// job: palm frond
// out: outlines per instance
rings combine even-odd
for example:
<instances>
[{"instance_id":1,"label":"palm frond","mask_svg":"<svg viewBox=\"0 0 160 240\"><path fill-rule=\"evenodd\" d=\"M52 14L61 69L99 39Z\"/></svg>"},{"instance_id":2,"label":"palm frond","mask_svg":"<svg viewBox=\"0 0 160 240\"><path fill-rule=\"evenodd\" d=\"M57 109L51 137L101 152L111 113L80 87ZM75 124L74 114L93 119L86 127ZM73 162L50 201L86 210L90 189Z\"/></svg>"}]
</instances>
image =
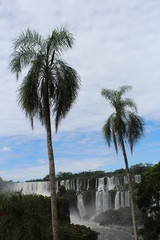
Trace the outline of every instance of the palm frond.
<instances>
[{"instance_id":1,"label":"palm frond","mask_svg":"<svg viewBox=\"0 0 160 240\"><path fill-rule=\"evenodd\" d=\"M35 55L33 51L26 49L23 51L16 51L11 55L10 68L12 73L17 75L16 76L17 80L19 77L20 72L21 74L22 69L26 67L33 61L34 57L34 55Z\"/></svg>"},{"instance_id":2,"label":"palm frond","mask_svg":"<svg viewBox=\"0 0 160 240\"><path fill-rule=\"evenodd\" d=\"M71 48L73 44L74 40L74 38L72 34L65 28L64 27L62 28L58 28L53 31L51 36L48 39L48 46L51 52L54 53L54 51L59 54L63 51L68 48Z\"/></svg>"},{"instance_id":3,"label":"palm frond","mask_svg":"<svg viewBox=\"0 0 160 240\"><path fill-rule=\"evenodd\" d=\"M124 85L120 87L118 91L117 91L120 98L123 96L121 95L123 95L127 92L133 88L130 86L129 86Z\"/></svg>"},{"instance_id":4,"label":"palm frond","mask_svg":"<svg viewBox=\"0 0 160 240\"><path fill-rule=\"evenodd\" d=\"M33 121L34 117L40 118L38 117L40 116L41 104L39 94L38 92L40 80L41 71L43 64L43 60L40 55L34 62L28 73L24 79L24 80L20 86L19 90L18 91L18 98L17 100L19 105L24 112L25 110L26 116L30 118L32 129L33 127ZM42 123L43 122L43 118L41 117L40 119Z\"/></svg>"},{"instance_id":5,"label":"palm frond","mask_svg":"<svg viewBox=\"0 0 160 240\"><path fill-rule=\"evenodd\" d=\"M112 123L112 135L113 141L115 148L117 154L118 154L118 150L117 141L116 134L113 122Z\"/></svg>"},{"instance_id":6,"label":"palm frond","mask_svg":"<svg viewBox=\"0 0 160 240\"><path fill-rule=\"evenodd\" d=\"M133 147L144 133L144 120L139 116L133 113L130 113L128 119L128 123L127 136L130 147L131 153L133 152Z\"/></svg>"},{"instance_id":7,"label":"palm frond","mask_svg":"<svg viewBox=\"0 0 160 240\"><path fill-rule=\"evenodd\" d=\"M16 74L17 79L18 79L20 72L21 74L22 69L26 67L31 64L32 66L32 63L42 49L43 47L44 41L42 41L42 39L40 35L34 31L27 29L27 30L14 40L13 44L14 50L11 56L10 67L12 73Z\"/></svg>"},{"instance_id":8,"label":"palm frond","mask_svg":"<svg viewBox=\"0 0 160 240\"><path fill-rule=\"evenodd\" d=\"M112 136L115 147L116 153L118 150L117 143L117 141L122 148L122 142L126 141L125 140L129 143L131 151L132 153L134 144L136 143L143 134L144 128L144 122L142 118L137 115L137 107L133 100L129 98L123 98L123 96L126 92L130 90L132 88L129 86L121 86L118 91L110 89L104 89L102 90L102 94L109 102L115 110L114 116L111 120L109 116L108 120L109 118L109 122L112 126L112 128L113 129L107 130L112 132ZM109 132L105 132L103 128L103 132L106 139L108 142L107 138L111 141L110 137Z\"/></svg>"},{"instance_id":9,"label":"palm frond","mask_svg":"<svg viewBox=\"0 0 160 240\"><path fill-rule=\"evenodd\" d=\"M125 110L127 106L129 108L132 109L137 113L137 107L135 103L132 99L128 98L124 98L126 99L122 100L122 105Z\"/></svg>"},{"instance_id":10,"label":"palm frond","mask_svg":"<svg viewBox=\"0 0 160 240\"><path fill-rule=\"evenodd\" d=\"M107 144L108 144L109 148L111 144L112 130L111 132L112 127L111 123L112 125L112 117L109 117L106 122L102 129L103 134Z\"/></svg>"},{"instance_id":11,"label":"palm frond","mask_svg":"<svg viewBox=\"0 0 160 240\"><path fill-rule=\"evenodd\" d=\"M41 48L43 45L43 40L41 36L41 35L38 34L38 32L28 29L27 30L21 33L13 42L14 47L14 51L17 51L17 49L33 48L36 47L38 48L39 47Z\"/></svg>"},{"instance_id":12,"label":"palm frond","mask_svg":"<svg viewBox=\"0 0 160 240\"><path fill-rule=\"evenodd\" d=\"M115 107L116 101L116 91L114 90L104 89L103 88L101 92L102 96L103 96L107 99L105 100L109 100L110 105L113 107Z\"/></svg>"},{"instance_id":13,"label":"palm frond","mask_svg":"<svg viewBox=\"0 0 160 240\"><path fill-rule=\"evenodd\" d=\"M102 96L104 96L107 100L112 101L113 100L115 96L114 93L116 91L107 89L102 89L101 94L102 92Z\"/></svg>"},{"instance_id":14,"label":"palm frond","mask_svg":"<svg viewBox=\"0 0 160 240\"><path fill-rule=\"evenodd\" d=\"M56 67L55 82L55 94L54 99L51 95L51 101L53 101L54 108L53 111L55 115L55 121L56 131L58 130L58 126L62 118L64 118L67 114L72 105L76 98L80 87L80 79L75 70L62 61L59 60L57 63Z\"/></svg>"}]
</instances>

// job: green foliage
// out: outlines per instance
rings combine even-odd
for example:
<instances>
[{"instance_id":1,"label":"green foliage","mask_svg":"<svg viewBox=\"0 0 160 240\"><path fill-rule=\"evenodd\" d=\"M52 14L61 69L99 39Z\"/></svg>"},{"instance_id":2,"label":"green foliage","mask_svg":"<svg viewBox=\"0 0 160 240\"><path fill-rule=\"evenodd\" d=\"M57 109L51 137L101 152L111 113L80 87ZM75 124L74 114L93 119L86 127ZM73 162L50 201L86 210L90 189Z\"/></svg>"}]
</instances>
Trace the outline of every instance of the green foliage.
<instances>
[{"instance_id":1,"label":"green foliage","mask_svg":"<svg viewBox=\"0 0 160 240\"><path fill-rule=\"evenodd\" d=\"M125 226L128 225L132 225L132 219L131 212L130 208L121 208L117 210L112 209L105 211L107 212L102 213L95 218L94 220L102 225L112 225L112 224ZM142 216L141 212L137 210L136 213L136 217L139 224L143 223L142 222Z\"/></svg>"},{"instance_id":2,"label":"green foliage","mask_svg":"<svg viewBox=\"0 0 160 240\"><path fill-rule=\"evenodd\" d=\"M142 235L144 240L150 240L154 239L155 240L159 240L160 230L160 223L159 219L153 219L153 217L146 217L144 223L144 227L141 229L140 229L139 233Z\"/></svg>"},{"instance_id":3,"label":"green foliage","mask_svg":"<svg viewBox=\"0 0 160 240\"><path fill-rule=\"evenodd\" d=\"M51 111L55 118L55 123L56 131L58 130L58 126L62 118L66 116L77 96L80 85L80 80L77 74L77 72L66 63L60 59L62 52L72 47L74 39L71 33L65 28L58 28L52 31L52 34L45 39L35 31L28 29L20 34L14 41L13 52L11 56L10 67L12 73L16 74L17 79L24 68L29 67L29 69L20 86L18 92L18 102L21 108L30 120L33 128L33 121L36 117L47 129L49 115Z\"/></svg>"},{"instance_id":4,"label":"green foliage","mask_svg":"<svg viewBox=\"0 0 160 240\"><path fill-rule=\"evenodd\" d=\"M18 192L14 193L9 193L7 194L1 193L0 200L0 232L1 240L10 240L10 239L14 240L29 239L34 240L38 239L45 240L50 240L52 235L51 229L50 203L50 199L39 196L29 195L25 196Z\"/></svg>"},{"instance_id":5,"label":"green foliage","mask_svg":"<svg viewBox=\"0 0 160 240\"><path fill-rule=\"evenodd\" d=\"M117 170L116 170L112 173L115 175L124 175L122 176L126 175L126 170L122 168Z\"/></svg>"},{"instance_id":6,"label":"green foliage","mask_svg":"<svg viewBox=\"0 0 160 240\"><path fill-rule=\"evenodd\" d=\"M110 146L112 139L117 153L118 153L118 143L122 148L123 141L125 141L129 143L130 148L131 152L132 152L134 144L138 141L143 134L144 130L144 122L142 118L137 115L137 109L136 105L133 101L132 99L128 98L122 99L123 95L129 90L132 88L129 86L122 86L117 90L103 89L102 91L102 95L108 100L110 104L114 109L115 110L109 117L106 121L106 122L103 128L103 133L106 141L109 147L111 147Z\"/></svg>"},{"instance_id":7,"label":"green foliage","mask_svg":"<svg viewBox=\"0 0 160 240\"><path fill-rule=\"evenodd\" d=\"M56 176L57 180L66 180L81 179L96 178L105 176L105 172L104 171L100 171L101 170L97 171L85 171L78 173L72 174L74 173L68 172L59 172Z\"/></svg>"},{"instance_id":8,"label":"green foliage","mask_svg":"<svg viewBox=\"0 0 160 240\"><path fill-rule=\"evenodd\" d=\"M73 225L61 225L60 228L60 239L63 240L97 240L97 238L98 234L85 226L84 225L82 226L71 224Z\"/></svg>"},{"instance_id":9,"label":"green foliage","mask_svg":"<svg viewBox=\"0 0 160 240\"><path fill-rule=\"evenodd\" d=\"M142 173L142 178L140 183L139 183L137 187L137 192L138 200L137 202L140 209L141 209L145 212L149 212L150 214L154 213L154 214L158 215L160 210L159 202L160 198L160 161L159 163L150 168L150 169L143 174Z\"/></svg>"},{"instance_id":10,"label":"green foliage","mask_svg":"<svg viewBox=\"0 0 160 240\"><path fill-rule=\"evenodd\" d=\"M63 198L67 199L68 203L70 207L71 210L71 208L77 211L78 214L77 203L77 195L75 191L73 190L66 190L64 186L60 186L59 189L58 193L57 194L58 200L59 198Z\"/></svg>"},{"instance_id":11,"label":"green foliage","mask_svg":"<svg viewBox=\"0 0 160 240\"><path fill-rule=\"evenodd\" d=\"M36 195L23 195L21 192L9 193L0 192L0 240L36 240L52 240L51 215L50 198ZM60 236L60 240L92 240L97 239L97 234L86 227L77 225L70 224L69 211L69 204L67 199L63 197L57 197L57 204L59 223Z\"/></svg>"},{"instance_id":12,"label":"green foliage","mask_svg":"<svg viewBox=\"0 0 160 240\"><path fill-rule=\"evenodd\" d=\"M130 173L133 174L140 174L141 175L142 174L146 171L150 169L153 165L148 163L144 164L140 163L139 164L133 165L130 167Z\"/></svg>"},{"instance_id":13,"label":"green foliage","mask_svg":"<svg viewBox=\"0 0 160 240\"><path fill-rule=\"evenodd\" d=\"M144 226L141 232L145 240L154 239L158 239L158 234L160 234L160 161L159 163L149 168L142 176L141 182L137 185L137 202L138 206L145 214L144 222ZM149 236L151 237L149 239L148 235Z\"/></svg>"},{"instance_id":14,"label":"green foliage","mask_svg":"<svg viewBox=\"0 0 160 240\"><path fill-rule=\"evenodd\" d=\"M59 223L70 223L70 217L69 206L69 202L67 198L63 197L59 197L58 196L57 201L58 217Z\"/></svg>"},{"instance_id":15,"label":"green foliage","mask_svg":"<svg viewBox=\"0 0 160 240\"><path fill-rule=\"evenodd\" d=\"M60 172L56 175L56 179L59 180L69 180L73 178L73 174L70 172Z\"/></svg>"}]
</instances>

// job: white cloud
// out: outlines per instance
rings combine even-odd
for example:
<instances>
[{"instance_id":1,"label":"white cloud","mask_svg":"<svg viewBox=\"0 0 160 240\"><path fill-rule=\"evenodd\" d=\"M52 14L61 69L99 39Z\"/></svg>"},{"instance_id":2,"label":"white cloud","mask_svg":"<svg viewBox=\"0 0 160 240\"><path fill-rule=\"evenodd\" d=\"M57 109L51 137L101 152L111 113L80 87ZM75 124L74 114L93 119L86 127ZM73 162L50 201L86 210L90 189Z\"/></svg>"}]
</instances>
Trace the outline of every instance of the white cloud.
<instances>
[{"instance_id":1,"label":"white cloud","mask_svg":"<svg viewBox=\"0 0 160 240\"><path fill-rule=\"evenodd\" d=\"M87 158L87 160L81 159L76 159L72 160L68 159L58 159L56 162L56 166L57 172L76 172L89 171L89 170L93 171L97 170L104 169L104 167L110 166L115 164L115 159L101 157L99 158L95 157L97 158L91 157L93 158Z\"/></svg>"},{"instance_id":2,"label":"white cloud","mask_svg":"<svg viewBox=\"0 0 160 240\"><path fill-rule=\"evenodd\" d=\"M81 76L82 82L82 86L77 102L62 125L62 130L67 131L81 129L100 130L103 122L110 112L108 105L101 95L100 92L103 87L112 88L116 88L124 84L128 84L134 86L134 92L131 93L139 107L139 113L144 116L146 120L160 121L160 101L157 100L159 96L160 60L160 50L159 46L160 36L158 23L160 19L159 13L160 7L158 0L153 2L140 0L130 2L128 1L85 1L82 6L82 1L57 1L53 2L49 0L39 2L38 0L30 1L9 1L2 1L0 10L1 12L1 36L0 49L2 54L0 59L1 69L0 74L2 83L0 89L1 94L0 101L0 107L1 115L0 124L2 128L0 134L15 134L32 133L29 122L25 118L24 113L21 112L17 105L16 98L16 91L17 87L15 79L9 72L8 61L12 50L11 45L11 41L20 32L28 27L36 29L43 34L49 33L54 27L67 24L75 35L75 46L65 55L70 63L75 67ZM40 132L42 131L41 125L36 123L35 127L35 131Z\"/></svg>"},{"instance_id":3,"label":"white cloud","mask_svg":"<svg viewBox=\"0 0 160 240\"><path fill-rule=\"evenodd\" d=\"M4 147L0 148L0 150L1 153L6 153L11 151L12 150L8 147Z\"/></svg>"},{"instance_id":4,"label":"white cloud","mask_svg":"<svg viewBox=\"0 0 160 240\"><path fill-rule=\"evenodd\" d=\"M23 167L19 167L15 169L5 170L1 171L0 169L0 176L1 176L3 180L21 181L22 181L34 179L42 178L48 174L48 166L47 165L28 167L25 166Z\"/></svg>"},{"instance_id":5,"label":"white cloud","mask_svg":"<svg viewBox=\"0 0 160 240\"><path fill-rule=\"evenodd\" d=\"M38 163L41 164L48 163L48 159L41 159L37 160Z\"/></svg>"},{"instance_id":6,"label":"white cloud","mask_svg":"<svg viewBox=\"0 0 160 240\"><path fill-rule=\"evenodd\" d=\"M109 158L99 157L101 158L93 158L85 160L84 159L78 160L80 159L74 159L67 160L69 159L61 158L57 159L55 163L56 167L56 172L71 172L92 171L98 170L106 168L116 168L117 163L116 159L112 158L113 159ZM48 162L44 161L40 161L41 164L34 166L28 165L30 166L24 165L26 166L16 166L16 168L4 170L0 170L0 175L3 180L23 181L33 179L43 178L44 177L48 174L49 170Z\"/></svg>"}]
</instances>

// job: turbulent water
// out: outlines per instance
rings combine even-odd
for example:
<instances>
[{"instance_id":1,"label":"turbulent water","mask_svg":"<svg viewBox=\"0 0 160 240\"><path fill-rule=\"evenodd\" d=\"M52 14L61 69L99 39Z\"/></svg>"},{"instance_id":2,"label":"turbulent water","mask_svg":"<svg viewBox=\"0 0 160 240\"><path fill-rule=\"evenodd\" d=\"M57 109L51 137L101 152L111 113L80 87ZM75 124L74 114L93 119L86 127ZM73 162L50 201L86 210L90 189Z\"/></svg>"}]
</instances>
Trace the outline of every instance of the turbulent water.
<instances>
[{"instance_id":1,"label":"turbulent water","mask_svg":"<svg viewBox=\"0 0 160 240\"><path fill-rule=\"evenodd\" d=\"M71 222L75 224L85 225L85 226L89 227L93 230L99 233L98 238L98 240L134 240L133 229L132 227L124 227L115 225L101 226L97 223L89 221L84 221L79 219L74 216L71 216Z\"/></svg>"}]
</instances>

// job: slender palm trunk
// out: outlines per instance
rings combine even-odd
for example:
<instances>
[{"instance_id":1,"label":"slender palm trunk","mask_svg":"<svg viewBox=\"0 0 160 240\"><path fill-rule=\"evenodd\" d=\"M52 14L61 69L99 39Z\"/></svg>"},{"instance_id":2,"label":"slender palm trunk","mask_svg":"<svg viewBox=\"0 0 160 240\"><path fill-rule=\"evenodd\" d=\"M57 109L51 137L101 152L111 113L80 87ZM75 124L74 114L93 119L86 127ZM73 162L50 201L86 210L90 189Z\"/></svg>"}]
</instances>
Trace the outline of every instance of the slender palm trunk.
<instances>
[{"instance_id":1,"label":"slender palm trunk","mask_svg":"<svg viewBox=\"0 0 160 240\"><path fill-rule=\"evenodd\" d=\"M121 144L124 158L126 169L127 176L129 189L130 200L131 202L131 207L132 219L134 231L135 240L138 240L138 235L137 226L135 214L135 206L133 196L133 191L131 183L130 173L129 170L127 157L125 148L123 139L122 138Z\"/></svg>"},{"instance_id":2,"label":"slender palm trunk","mask_svg":"<svg viewBox=\"0 0 160 240\"><path fill-rule=\"evenodd\" d=\"M46 80L46 94L44 99L45 109L45 123L47 134L47 145L48 149L49 165L49 170L50 184L51 202L51 210L52 224L53 240L59 240L58 225L57 205L56 198L56 184L55 169L54 156L53 152L52 139L51 122L50 109L49 99L48 82L48 63L47 61L46 74L45 78Z\"/></svg>"},{"instance_id":3,"label":"slender palm trunk","mask_svg":"<svg viewBox=\"0 0 160 240\"><path fill-rule=\"evenodd\" d=\"M58 222L57 211L56 194L56 185L55 170L54 157L53 152L52 141L51 130L50 117L48 121L47 132L47 143L48 149L49 163L49 167L50 183L51 201L51 210L52 222L53 240L57 240L59 239L58 230Z\"/></svg>"}]
</instances>

